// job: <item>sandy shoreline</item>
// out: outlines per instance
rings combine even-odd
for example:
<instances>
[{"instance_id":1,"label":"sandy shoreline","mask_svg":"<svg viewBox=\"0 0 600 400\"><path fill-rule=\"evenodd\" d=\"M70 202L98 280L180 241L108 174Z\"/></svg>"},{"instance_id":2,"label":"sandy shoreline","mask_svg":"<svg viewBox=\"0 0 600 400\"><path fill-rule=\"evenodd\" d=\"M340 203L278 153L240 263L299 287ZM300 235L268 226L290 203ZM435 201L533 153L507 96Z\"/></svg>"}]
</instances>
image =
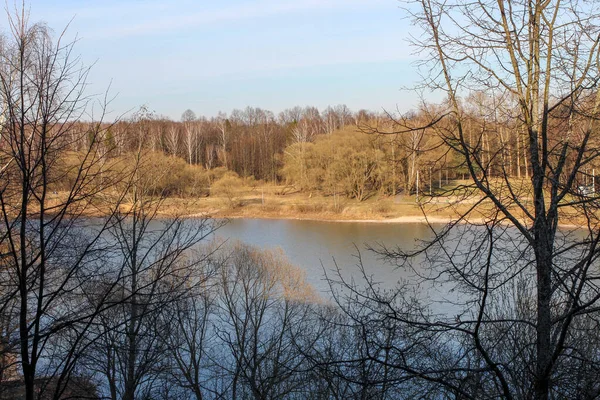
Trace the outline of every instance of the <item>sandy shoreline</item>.
<instances>
[{"instance_id":1,"label":"sandy shoreline","mask_svg":"<svg viewBox=\"0 0 600 400\"><path fill-rule=\"evenodd\" d=\"M446 225L458 221L458 218L454 218L447 216L429 216L431 217L412 215L395 217L393 218L369 219L354 219L332 218L315 215L299 216L271 215L258 214L256 215L214 215L205 212L180 216L184 218L199 218L230 219L285 220L308 221L335 223L355 223L378 224L419 224ZM482 218L471 218L467 220L463 219L458 222L460 224L468 224L470 223L480 225L485 224L486 220ZM579 229L583 227L573 224L559 224L559 227L565 229ZM511 225L509 221L506 220L501 223Z\"/></svg>"},{"instance_id":2,"label":"sandy shoreline","mask_svg":"<svg viewBox=\"0 0 600 400\"><path fill-rule=\"evenodd\" d=\"M299 216L271 215L218 215L219 214L203 213L196 213L182 216L185 218L203 218L226 219L254 219L277 220L287 220L310 221L338 223L357 223L380 224L447 224L457 220L457 218L434 216L429 217L412 215L413 216L403 216L391 218L373 219L356 219L332 218L315 215ZM483 223L484 219L473 220L472 218L469 222L476 223Z\"/></svg>"},{"instance_id":3,"label":"sandy shoreline","mask_svg":"<svg viewBox=\"0 0 600 400\"><path fill-rule=\"evenodd\" d=\"M431 217L421 216L402 216L400 217L391 218L385 219L367 219L363 220L359 219L349 220L339 220L335 222L372 223L400 223L398 224L407 223L407 224L414 223L423 224L427 223L432 224L447 224L451 222L457 220L449 217L443 217L435 216Z\"/></svg>"}]
</instances>

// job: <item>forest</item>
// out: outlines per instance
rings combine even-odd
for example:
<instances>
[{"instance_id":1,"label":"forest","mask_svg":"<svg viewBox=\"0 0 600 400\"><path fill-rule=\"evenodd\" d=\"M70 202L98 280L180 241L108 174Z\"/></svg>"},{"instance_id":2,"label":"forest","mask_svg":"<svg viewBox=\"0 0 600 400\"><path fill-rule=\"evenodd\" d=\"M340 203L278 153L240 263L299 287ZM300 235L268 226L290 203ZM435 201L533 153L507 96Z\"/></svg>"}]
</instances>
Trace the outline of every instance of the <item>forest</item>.
<instances>
[{"instance_id":1,"label":"forest","mask_svg":"<svg viewBox=\"0 0 600 400\"><path fill-rule=\"evenodd\" d=\"M150 170L170 170L169 179L156 178L156 192L169 196L206 196L215 182L217 187L264 183L282 185L298 192L318 192L326 196L338 195L362 201L374 195L391 196L401 193L414 193L417 185L417 171L421 173L420 189L426 192L429 188L446 186L450 180L464 180L468 172L458 153L433 131L419 127L430 115L430 109L398 117L389 113L353 112L343 104L320 111L313 107L297 107L283 111L276 117L272 112L252 107L211 118L197 117L193 111L185 110L180 122L158 117L143 107L127 120L101 126L101 138L82 134L90 129L90 124L80 123L75 126L64 168L79 162L78 156L92 145L92 140L103 146L108 157L121 160L120 165L135 163L133 155L143 152L149 160ZM530 178L530 168L526 154L526 138L523 130L510 121L511 109L494 109L496 99L473 96L466 100L468 107L495 113L490 119L482 120L476 112L469 116L468 137L479 158L478 170L490 177L503 176L517 180ZM593 165L579 177L584 182L591 181ZM415 128L408 134L401 133L408 123Z\"/></svg>"}]
</instances>

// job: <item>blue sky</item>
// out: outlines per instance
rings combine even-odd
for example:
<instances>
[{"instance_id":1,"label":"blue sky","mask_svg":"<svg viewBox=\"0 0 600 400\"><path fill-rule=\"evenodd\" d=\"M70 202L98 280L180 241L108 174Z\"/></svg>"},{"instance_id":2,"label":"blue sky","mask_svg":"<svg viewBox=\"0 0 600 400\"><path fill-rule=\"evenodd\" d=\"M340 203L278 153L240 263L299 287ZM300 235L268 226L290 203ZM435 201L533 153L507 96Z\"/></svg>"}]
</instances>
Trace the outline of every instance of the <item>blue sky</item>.
<instances>
[{"instance_id":1,"label":"blue sky","mask_svg":"<svg viewBox=\"0 0 600 400\"><path fill-rule=\"evenodd\" d=\"M80 38L75 50L86 64L95 64L90 75L90 90L101 93L110 85L110 93L116 96L110 107L115 115L146 105L157 113L178 119L188 107L199 115L210 116L248 106L261 107L277 112L295 105L314 105L321 109L330 104L345 104L355 110L409 109L417 103L416 95L401 89L414 83L417 78L414 55L406 40L411 28L396 0L209 0L147 1L33 0L28 3L31 22L44 21L58 33L71 21L67 35Z\"/></svg>"}]
</instances>

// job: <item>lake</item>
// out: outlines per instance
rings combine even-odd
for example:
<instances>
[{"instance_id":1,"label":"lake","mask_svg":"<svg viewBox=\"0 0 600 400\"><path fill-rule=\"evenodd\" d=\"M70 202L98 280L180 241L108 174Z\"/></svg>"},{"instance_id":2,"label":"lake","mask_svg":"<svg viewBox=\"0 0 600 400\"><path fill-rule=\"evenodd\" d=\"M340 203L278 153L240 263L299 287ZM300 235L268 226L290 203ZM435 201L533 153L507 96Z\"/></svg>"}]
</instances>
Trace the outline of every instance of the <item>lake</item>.
<instances>
[{"instance_id":1,"label":"lake","mask_svg":"<svg viewBox=\"0 0 600 400\"><path fill-rule=\"evenodd\" d=\"M363 281L357 267L357 255L359 250L366 271L385 287L392 288L400 279L408 277L408 272L388 264L366 249L368 245L375 246L380 243L389 246L401 245L404 249L414 247L419 239L429 239L433 237L431 230L426 224L416 223L397 223L335 222L299 220L245 219L232 219L215 233L220 239L237 240L257 247L271 249L279 247L283 250L291 262L306 271L307 281L323 294L327 293L329 286L325 279L325 271L330 274L337 264L345 278L353 277L359 282Z\"/></svg>"}]
</instances>

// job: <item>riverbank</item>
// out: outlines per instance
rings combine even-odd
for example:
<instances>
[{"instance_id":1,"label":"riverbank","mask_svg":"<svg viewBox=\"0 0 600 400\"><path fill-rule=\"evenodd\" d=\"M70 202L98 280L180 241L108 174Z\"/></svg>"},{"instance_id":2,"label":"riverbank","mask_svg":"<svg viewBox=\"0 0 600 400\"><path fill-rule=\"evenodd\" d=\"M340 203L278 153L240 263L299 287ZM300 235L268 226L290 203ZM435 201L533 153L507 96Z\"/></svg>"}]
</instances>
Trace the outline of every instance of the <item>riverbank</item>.
<instances>
[{"instance_id":1,"label":"riverbank","mask_svg":"<svg viewBox=\"0 0 600 400\"><path fill-rule=\"evenodd\" d=\"M281 186L259 186L238 188L235 195L215 195L200 197L169 197L161 200L157 215L163 217L178 216L188 218L208 217L217 218L280 219L340 222L385 223L426 223L443 224L460 219L465 215L470 216L466 222L478 224L500 217L491 202L474 195L464 196L444 196L434 197L422 196L418 199L413 195L384 196L376 194L364 201L360 201L340 196L327 196L317 193L284 190ZM586 226L588 221L583 218L581 211L570 207L561 207L561 227L574 228ZM103 200L86 209L84 214L88 216L100 216L104 211L107 203ZM528 220L521 209L514 205L508 209L516 218L522 221ZM64 200L66 193L55 193L57 204ZM125 202L121 208L126 211L129 207ZM531 200L521 199L523 204L528 204ZM507 219L502 223L511 224Z\"/></svg>"},{"instance_id":2,"label":"riverbank","mask_svg":"<svg viewBox=\"0 0 600 400\"><path fill-rule=\"evenodd\" d=\"M465 200L454 197L421 197L418 202L415 196L374 196L362 202L347 198L300 192L280 194L260 190L260 188L233 199L221 196L211 196L197 199L169 198L164 201L159 214L169 216L228 218L281 219L341 222L382 223L421 223L444 224L455 221L468 213L469 219L461 221L479 224L491 220L493 215L500 218L490 201L482 201L477 197L471 196ZM586 220L582 218L580 213L570 207L561 208L562 216L560 226L564 228L577 228L586 226ZM517 206L509 208L515 217L524 222L528 219ZM510 224L509 220L504 220L503 224Z\"/></svg>"},{"instance_id":3,"label":"riverbank","mask_svg":"<svg viewBox=\"0 0 600 400\"><path fill-rule=\"evenodd\" d=\"M194 199L170 198L165 200L159 213L164 216L177 215L188 217L241 218L309 220L346 222L385 223L446 223L456 219L473 206L472 202L459 202L452 199L446 199L434 201L423 199L417 203L415 196L375 196L363 202L345 198L298 192L279 195L259 192L240 197L231 202L227 197L216 196Z\"/></svg>"}]
</instances>

